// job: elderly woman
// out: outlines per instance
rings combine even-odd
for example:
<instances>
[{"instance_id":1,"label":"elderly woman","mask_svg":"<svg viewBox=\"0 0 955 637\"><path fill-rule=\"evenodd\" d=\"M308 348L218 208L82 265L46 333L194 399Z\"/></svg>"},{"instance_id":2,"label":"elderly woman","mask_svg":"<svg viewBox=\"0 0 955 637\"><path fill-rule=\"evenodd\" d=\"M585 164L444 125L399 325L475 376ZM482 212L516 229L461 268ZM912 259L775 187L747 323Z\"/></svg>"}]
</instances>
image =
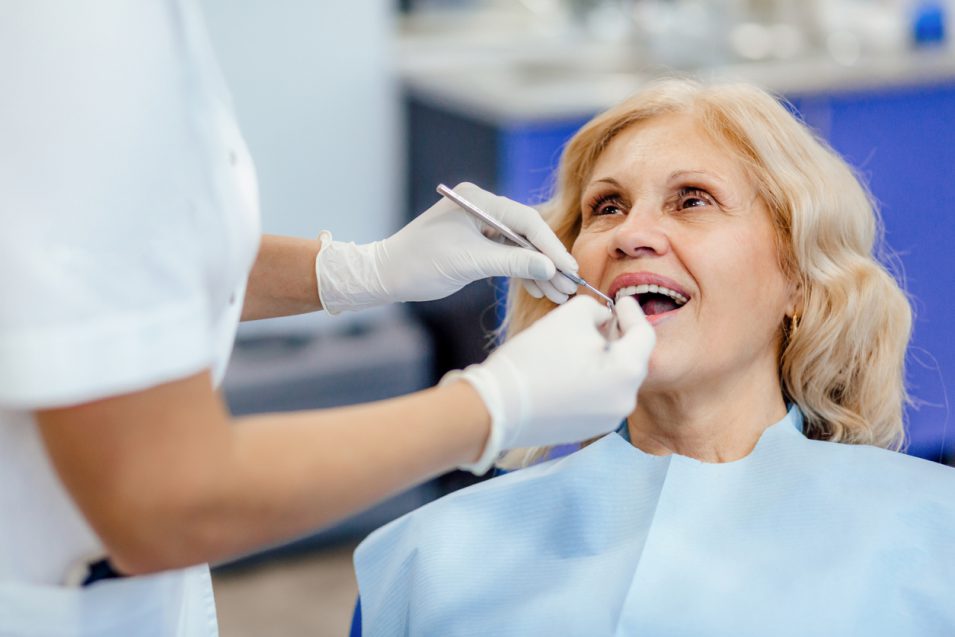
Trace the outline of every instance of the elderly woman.
<instances>
[{"instance_id":1,"label":"elderly woman","mask_svg":"<svg viewBox=\"0 0 955 637\"><path fill-rule=\"evenodd\" d=\"M568 456L529 467L452 494L382 528L360 545L355 558L366 635L955 635L955 470L897 453L903 443L904 355L911 328L911 311L901 288L872 255L879 225L868 194L847 165L769 95L748 85L708 86L672 80L659 83L595 118L572 139L562 157L555 196L546 206L550 223L581 264L580 274L613 297L636 297L658 337L635 409L617 431ZM508 336L514 335L554 307L520 289L510 296ZM534 449L523 456L524 464L546 454Z\"/></svg>"}]
</instances>

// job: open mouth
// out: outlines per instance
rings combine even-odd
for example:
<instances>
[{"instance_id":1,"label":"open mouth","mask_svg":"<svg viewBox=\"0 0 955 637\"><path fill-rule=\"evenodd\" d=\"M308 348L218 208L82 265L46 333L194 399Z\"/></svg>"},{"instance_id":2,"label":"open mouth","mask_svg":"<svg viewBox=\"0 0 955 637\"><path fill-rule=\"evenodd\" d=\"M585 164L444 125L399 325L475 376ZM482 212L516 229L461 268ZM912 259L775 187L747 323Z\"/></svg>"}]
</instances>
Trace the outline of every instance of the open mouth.
<instances>
[{"instance_id":1,"label":"open mouth","mask_svg":"<svg viewBox=\"0 0 955 637\"><path fill-rule=\"evenodd\" d=\"M615 294L616 301L626 296L634 296L646 316L658 315L680 309L690 300L681 293L661 285L651 284L641 284L639 285L621 287Z\"/></svg>"}]
</instances>

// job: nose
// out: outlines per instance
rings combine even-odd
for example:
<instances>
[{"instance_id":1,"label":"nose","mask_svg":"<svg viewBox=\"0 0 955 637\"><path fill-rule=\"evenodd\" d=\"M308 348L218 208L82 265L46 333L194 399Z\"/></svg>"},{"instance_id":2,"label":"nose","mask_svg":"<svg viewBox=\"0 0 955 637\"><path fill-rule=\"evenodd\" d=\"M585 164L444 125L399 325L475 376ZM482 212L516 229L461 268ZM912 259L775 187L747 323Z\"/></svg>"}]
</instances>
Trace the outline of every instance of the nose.
<instances>
[{"instance_id":1,"label":"nose","mask_svg":"<svg viewBox=\"0 0 955 637\"><path fill-rule=\"evenodd\" d=\"M649 212L632 209L625 220L615 230L608 247L611 257L615 259L647 257L664 255L669 249L669 237L660 225L660 216Z\"/></svg>"}]
</instances>

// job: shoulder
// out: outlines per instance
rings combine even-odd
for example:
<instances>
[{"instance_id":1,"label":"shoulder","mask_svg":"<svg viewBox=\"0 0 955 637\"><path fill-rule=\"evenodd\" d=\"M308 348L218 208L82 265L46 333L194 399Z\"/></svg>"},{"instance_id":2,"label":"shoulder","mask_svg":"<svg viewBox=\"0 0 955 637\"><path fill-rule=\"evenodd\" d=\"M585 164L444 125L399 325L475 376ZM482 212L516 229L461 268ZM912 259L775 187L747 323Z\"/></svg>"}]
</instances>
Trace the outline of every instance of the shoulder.
<instances>
[{"instance_id":1,"label":"shoulder","mask_svg":"<svg viewBox=\"0 0 955 637\"><path fill-rule=\"evenodd\" d=\"M894 474L899 473L908 473L930 475L941 480L955 480L955 468L942 464L900 452L870 445L835 443L831 442L811 440L806 439L806 443L814 447L821 454L839 457L852 463L864 463Z\"/></svg>"},{"instance_id":2,"label":"shoulder","mask_svg":"<svg viewBox=\"0 0 955 637\"><path fill-rule=\"evenodd\" d=\"M408 633L406 611L414 601L442 599L443 612L459 603L467 607L469 594L486 595L501 581L525 578L527 566L543 556L560 555L565 560L591 553L597 547L612 546L631 534L642 511L622 505L628 498L627 490L607 488L614 484L632 484L633 449L618 436L609 436L569 456L507 474L453 493L420 508L375 531L355 550L354 565L362 602L363 621L369 626L398 628L388 634ZM599 525L588 542L580 542L576 532L591 520L616 521Z\"/></svg>"},{"instance_id":3,"label":"shoulder","mask_svg":"<svg viewBox=\"0 0 955 637\"><path fill-rule=\"evenodd\" d=\"M499 516L521 506L522 502L533 493L539 497L540 492L534 487L545 480L566 480L580 464L578 454L585 455L586 449L571 455L503 474L451 493L424 505L410 512L377 530L358 548L359 552L382 541L387 537L409 532L413 528L416 542L424 544L421 533L442 535L448 532L445 525L454 525L465 517L472 528L487 516Z\"/></svg>"},{"instance_id":4,"label":"shoulder","mask_svg":"<svg viewBox=\"0 0 955 637\"><path fill-rule=\"evenodd\" d=\"M579 507L567 506L568 500L585 499L593 484L606 484L617 475L621 462L631 450L628 444L617 436L607 436L586 448L564 457L505 474L452 493L419 508L376 530L356 550L356 564L364 557L377 556L393 560L396 550L418 552L422 546L431 550L450 537L477 542L494 541L502 527L509 526L515 532L518 528L528 531L530 526L537 528L553 523L553 517L566 517L569 511L580 511Z\"/></svg>"},{"instance_id":5,"label":"shoulder","mask_svg":"<svg viewBox=\"0 0 955 637\"><path fill-rule=\"evenodd\" d=\"M913 497L937 495L949 497L955 488L955 468L898 452L868 445L855 445L820 441L806 440L812 454L825 464L837 470L847 484L857 484L873 491L882 490L884 494L897 493L901 497Z\"/></svg>"}]
</instances>

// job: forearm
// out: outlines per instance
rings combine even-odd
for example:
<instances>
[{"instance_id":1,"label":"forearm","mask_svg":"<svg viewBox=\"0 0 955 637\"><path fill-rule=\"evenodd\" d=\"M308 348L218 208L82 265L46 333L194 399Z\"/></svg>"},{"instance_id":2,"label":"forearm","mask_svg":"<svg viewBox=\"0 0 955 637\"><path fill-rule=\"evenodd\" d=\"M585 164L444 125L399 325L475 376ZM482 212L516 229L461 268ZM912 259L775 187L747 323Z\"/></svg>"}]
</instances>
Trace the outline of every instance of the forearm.
<instances>
[{"instance_id":1,"label":"forearm","mask_svg":"<svg viewBox=\"0 0 955 637\"><path fill-rule=\"evenodd\" d=\"M478 395L464 382L382 402L325 412L259 416L243 419L236 429L234 494L224 500L234 509L224 513L223 520L234 515L251 527L262 523L263 537L249 538L235 533L229 542L219 542L224 557L272 541L286 539L333 522L465 462L473 461L482 449L489 427L489 418ZM224 533L231 534L232 525L225 524Z\"/></svg>"},{"instance_id":2,"label":"forearm","mask_svg":"<svg viewBox=\"0 0 955 637\"><path fill-rule=\"evenodd\" d=\"M301 314L322 309L317 290L315 259L321 246L318 240L268 235L263 235L258 255L249 276L245 300L241 317L243 321Z\"/></svg>"},{"instance_id":3,"label":"forearm","mask_svg":"<svg viewBox=\"0 0 955 637\"><path fill-rule=\"evenodd\" d=\"M232 426L229 444L221 446L222 452L205 460L204 470L183 472L194 477L173 490L175 505L139 530L144 548L129 559L118 558L118 566L136 574L202 562L220 561L315 530L369 506L386 497L478 457L489 431L489 417L479 397L468 384L462 382L392 400L335 410L253 416L240 419Z\"/></svg>"}]
</instances>

